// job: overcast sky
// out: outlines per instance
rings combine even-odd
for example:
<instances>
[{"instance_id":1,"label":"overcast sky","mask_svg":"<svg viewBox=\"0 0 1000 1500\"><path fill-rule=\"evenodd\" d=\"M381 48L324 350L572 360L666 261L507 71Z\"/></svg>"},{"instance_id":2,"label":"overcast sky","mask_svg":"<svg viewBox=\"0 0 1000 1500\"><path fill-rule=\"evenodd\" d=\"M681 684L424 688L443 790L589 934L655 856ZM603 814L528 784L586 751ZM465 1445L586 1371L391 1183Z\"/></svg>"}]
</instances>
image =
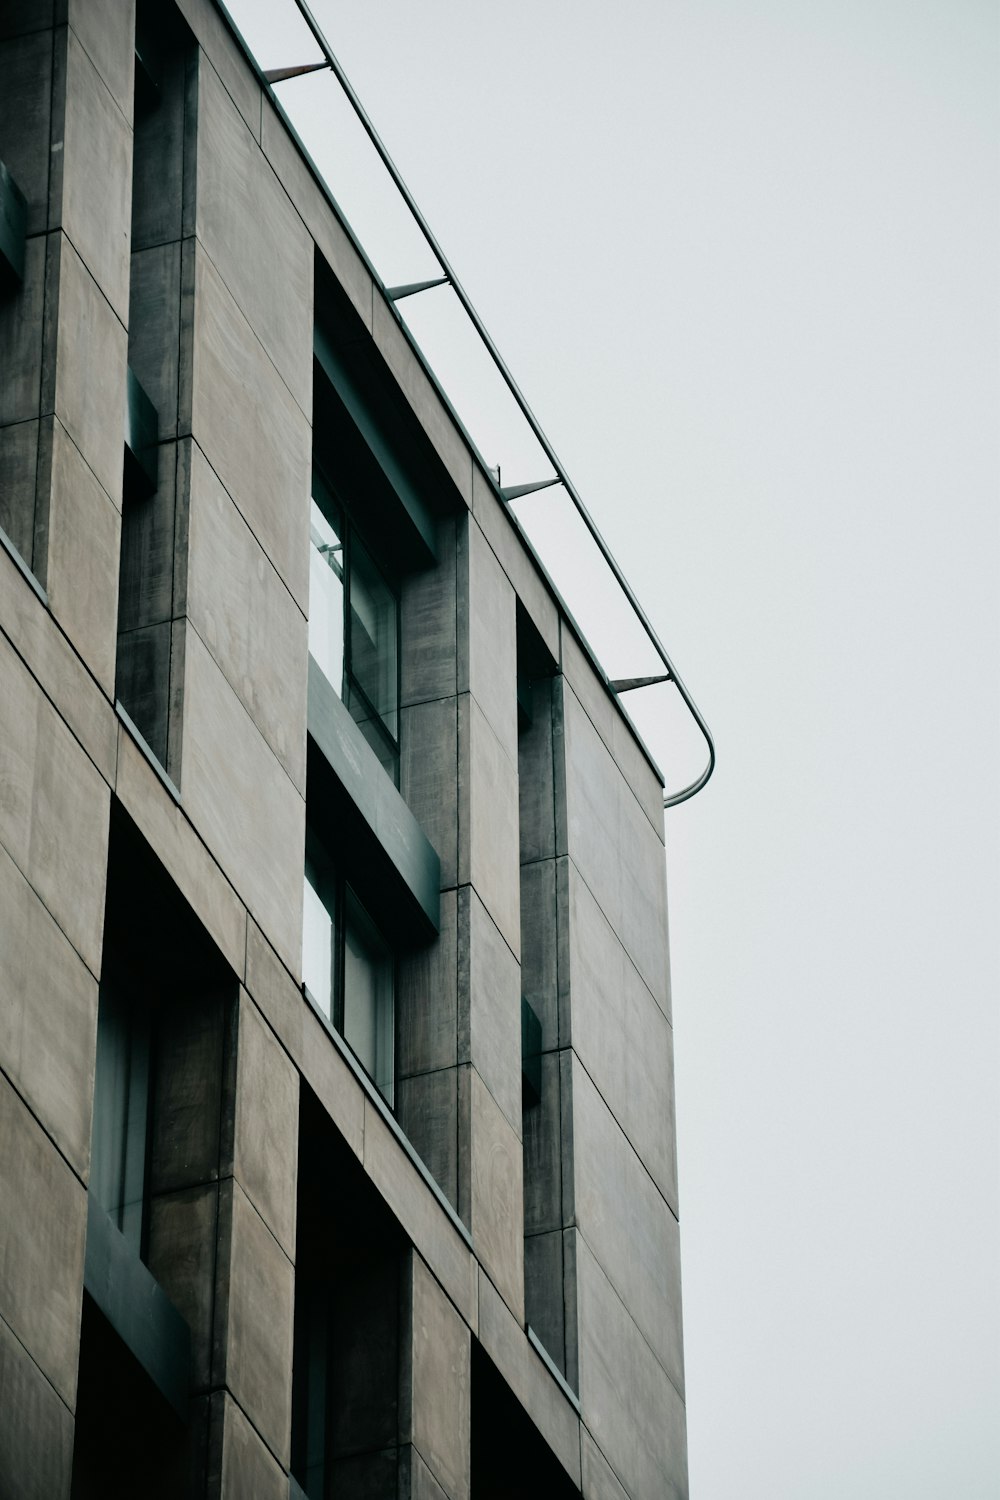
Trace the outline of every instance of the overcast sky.
<instances>
[{"instance_id":1,"label":"overcast sky","mask_svg":"<svg viewBox=\"0 0 1000 1500\"><path fill-rule=\"evenodd\" d=\"M706 792L667 816L691 1485L693 1500L992 1500L1000 1493L998 879L1000 868L998 645L998 8L981 0L579 0L313 2L314 10L449 257L715 731L720 767ZM428 256L373 192L367 165L357 166L332 78L283 84L283 96L387 283L435 274ZM461 350L447 292L430 292L404 309L489 462L502 462L505 484L540 477L546 468ZM646 655L590 584L584 554L562 540L552 568L613 676L650 669ZM232 0L264 67L306 61L292 0ZM642 723L671 786L696 774L699 745L655 698ZM519 510L545 550L567 525L555 493Z\"/></svg>"}]
</instances>

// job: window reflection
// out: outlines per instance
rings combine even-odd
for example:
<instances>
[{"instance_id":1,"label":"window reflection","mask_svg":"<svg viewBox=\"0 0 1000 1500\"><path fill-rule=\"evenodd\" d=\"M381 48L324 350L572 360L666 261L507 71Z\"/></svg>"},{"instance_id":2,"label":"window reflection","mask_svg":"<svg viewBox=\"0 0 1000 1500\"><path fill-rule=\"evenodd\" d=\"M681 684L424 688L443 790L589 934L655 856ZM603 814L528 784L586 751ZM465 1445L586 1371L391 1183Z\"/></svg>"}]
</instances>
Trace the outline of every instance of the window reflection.
<instances>
[{"instance_id":1,"label":"window reflection","mask_svg":"<svg viewBox=\"0 0 1000 1500\"><path fill-rule=\"evenodd\" d=\"M316 1005L342 1035L391 1107L394 1099L394 953L351 887L338 875L318 839L310 832L305 866L303 944L303 981Z\"/></svg>"},{"instance_id":2,"label":"window reflection","mask_svg":"<svg viewBox=\"0 0 1000 1500\"><path fill-rule=\"evenodd\" d=\"M399 607L396 593L338 504L320 472L314 474L311 522L309 630L310 651L337 695L344 700L365 739L389 775L398 784L399 742L399 702L398 669Z\"/></svg>"}]
</instances>

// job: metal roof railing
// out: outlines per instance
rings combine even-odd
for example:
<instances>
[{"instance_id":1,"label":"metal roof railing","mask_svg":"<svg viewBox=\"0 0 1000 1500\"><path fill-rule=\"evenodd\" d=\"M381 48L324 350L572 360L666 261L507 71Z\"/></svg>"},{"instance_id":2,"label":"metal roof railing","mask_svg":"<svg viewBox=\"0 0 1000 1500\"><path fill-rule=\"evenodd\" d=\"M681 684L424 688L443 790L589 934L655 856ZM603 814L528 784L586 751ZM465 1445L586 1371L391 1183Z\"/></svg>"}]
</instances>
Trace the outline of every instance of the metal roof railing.
<instances>
[{"instance_id":1,"label":"metal roof railing","mask_svg":"<svg viewBox=\"0 0 1000 1500\"><path fill-rule=\"evenodd\" d=\"M708 747L708 762L699 776L687 786L664 796L664 809L674 807L696 795L705 786L714 771L716 758L713 738L707 724L630 584L599 530L422 213L305 0L293 0L325 59L325 64L311 64L298 68L281 68L263 73L267 85L329 66L442 272L438 278L387 288L378 278L390 303L432 287L447 285L451 288L555 473L553 477L529 484L503 488L495 481L496 493L507 504L522 495L557 484L562 486L634 613L665 670L659 675L615 680L607 683L617 699L621 693L658 684L673 683ZM399 322L409 337L404 319Z\"/></svg>"}]
</instances>

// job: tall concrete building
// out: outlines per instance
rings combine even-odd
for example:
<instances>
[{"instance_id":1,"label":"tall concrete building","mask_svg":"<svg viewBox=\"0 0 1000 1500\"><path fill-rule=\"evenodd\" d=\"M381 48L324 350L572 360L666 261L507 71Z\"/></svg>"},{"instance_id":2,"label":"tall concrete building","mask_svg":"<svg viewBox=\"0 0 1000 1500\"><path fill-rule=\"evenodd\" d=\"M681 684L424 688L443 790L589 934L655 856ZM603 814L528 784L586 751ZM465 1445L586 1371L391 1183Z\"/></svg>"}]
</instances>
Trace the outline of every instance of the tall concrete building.
<instances>
[{"instance_id":1,"label":"tall concrete building","mask_svg":"<svg viewBox=\"0 0 1000 1500\"><path fill-rule=\"evenodd\" d=\"M254 62L214 0L0 0L0 1495L9 1500L99 1496L489 1500L499 1496L650 1500L687 1494L662 779L576 629Z\"/></svg>"}]
</instances>

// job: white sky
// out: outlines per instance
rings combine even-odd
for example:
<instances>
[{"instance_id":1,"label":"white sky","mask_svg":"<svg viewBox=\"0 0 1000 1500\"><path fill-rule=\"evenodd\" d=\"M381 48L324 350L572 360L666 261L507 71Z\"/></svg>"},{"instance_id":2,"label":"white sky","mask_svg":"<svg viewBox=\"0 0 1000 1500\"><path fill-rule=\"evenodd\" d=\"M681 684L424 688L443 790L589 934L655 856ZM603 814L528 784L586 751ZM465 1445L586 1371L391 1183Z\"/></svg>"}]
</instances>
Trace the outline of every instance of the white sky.
<instances>
[{"instance_id":1,"label":"white sky","mask_svg":"<svg viewBox=\"0 0 1000 1500\"><path fill-rule=\"evenodd\" d=\"M1000 1494L998 1147L998 515L998 9L982 0L627 0L615 8L590 1L313 3L315 12L454 266L716 732L720 768L706 792L668 817L691 1487L694 1500L991 1500ZM282 95L386 282L434 275L427 252L373 198L367 164L356 169L332 78L283 84ZM514 484L547 471L458 351L446 292L431 292L403 308L488 459ZM231 0L264 67L311 60L290 0ZM676 717L642 719L672 785L694 776L699 750ZM612 676L652 669L615 623L579 611ZM583 556L564 544L554 570L574 606ZM555 493L518 511L551 545Z\"/></svg>"}]
</instances>

